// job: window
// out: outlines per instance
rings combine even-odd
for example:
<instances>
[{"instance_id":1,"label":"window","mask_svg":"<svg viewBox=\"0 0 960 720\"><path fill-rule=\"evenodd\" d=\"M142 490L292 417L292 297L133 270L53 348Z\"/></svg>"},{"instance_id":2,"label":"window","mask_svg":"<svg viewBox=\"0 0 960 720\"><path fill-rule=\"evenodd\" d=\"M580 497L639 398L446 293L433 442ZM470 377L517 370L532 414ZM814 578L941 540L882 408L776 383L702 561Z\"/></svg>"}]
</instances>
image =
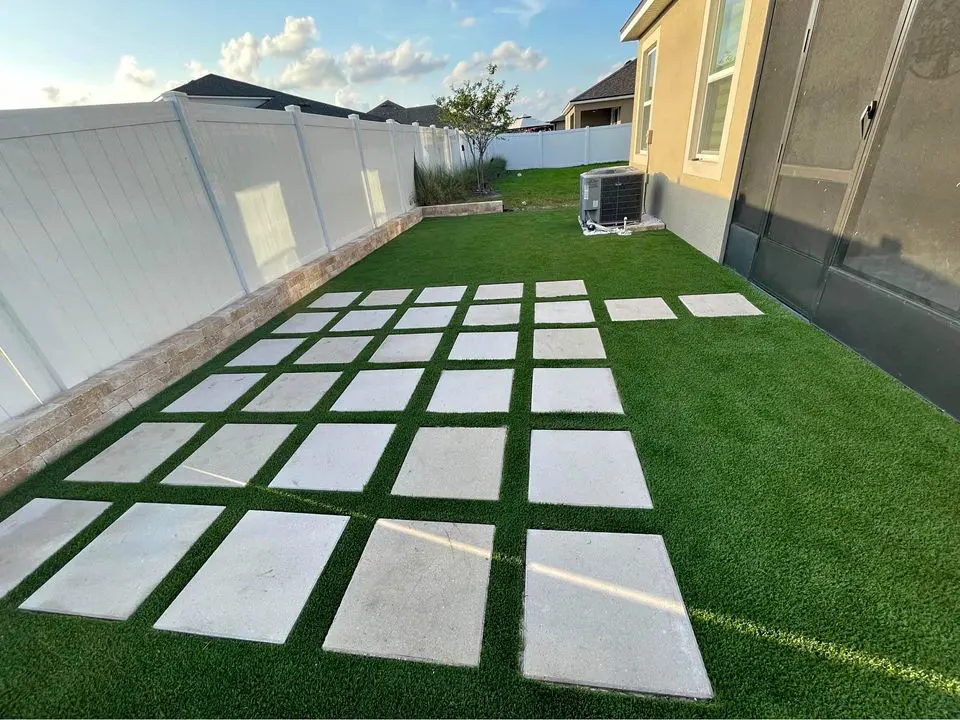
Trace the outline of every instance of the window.
<instances>
[{"instance_id":1,"label":"window","mask_svg":"<svg viewBox=\"0 0 960 720\"><path fill-rule=\"evenodd\" d=\"M657 55L657 46L655 45L644 53L642 63L640 99L641 103L640 112L640 121L638 125L638 146L641 152L646 152L648 148L648 136L651 126L653 97Z\"/></svg>"},{"instance_id":2,"label":"window","mask_svg":"<svg viewBox=\"0 0 960 720\"><path fill-rule=\"evenodd\" d=\"M617 106L611 109L610 122L611 125L620 124L620 117L621 107Z\"/></svg>"},{"instance_id":3,"label":"window","mask_svg":"<svg viewBox=\"0 0 960 720\"><path fill-rule=\"evenodd\" d=\"M696 158L716 159L720 154L736 64L745 0L717 0L716 5L717 9L713 19L712 36L706 48L707 56L705 89L702 102L699 129L696 140Z\"/></svg>"}]
</instances>

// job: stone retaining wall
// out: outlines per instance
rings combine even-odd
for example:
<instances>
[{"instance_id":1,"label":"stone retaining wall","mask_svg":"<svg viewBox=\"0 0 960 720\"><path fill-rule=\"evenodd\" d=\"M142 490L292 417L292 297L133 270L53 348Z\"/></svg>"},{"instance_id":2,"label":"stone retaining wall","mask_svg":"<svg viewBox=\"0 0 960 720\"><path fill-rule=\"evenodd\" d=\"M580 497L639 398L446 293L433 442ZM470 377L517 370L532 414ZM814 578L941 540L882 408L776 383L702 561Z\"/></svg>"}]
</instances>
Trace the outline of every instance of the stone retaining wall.
<instances>
[{"instance_id":1,"label":"stone retaining wall","mask_svg":"<svg viewBox=\"0 0 960 720\"><path fill-rule=\"evenodd\" d=\"M38 407L0 425L0 495L186 375L330 279L420 221L424 217L420 207L414 209L318 259L279 278L166 339L95 375Z\"/></svg>"},{"instance_id":2,"label":"stone retaining wall","mask_svg":"<svg viewBox=\"0 0 960 720\"><path fill-rule=\"evenodd\" d=\"M425 206L421 208L423 217L458 216L494 213L503 213L503 203L500 199L493 201L487 201L441 205Z\"/></svg>"}]
</instances>

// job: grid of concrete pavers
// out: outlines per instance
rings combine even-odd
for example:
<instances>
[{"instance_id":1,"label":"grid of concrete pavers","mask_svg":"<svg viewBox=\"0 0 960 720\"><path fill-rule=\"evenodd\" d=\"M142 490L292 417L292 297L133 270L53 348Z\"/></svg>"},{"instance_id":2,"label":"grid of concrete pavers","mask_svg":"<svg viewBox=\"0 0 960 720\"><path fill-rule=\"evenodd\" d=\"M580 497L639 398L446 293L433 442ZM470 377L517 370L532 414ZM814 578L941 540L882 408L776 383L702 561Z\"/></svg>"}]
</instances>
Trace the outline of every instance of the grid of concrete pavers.
<instances>
[{"instance_id":1,"label":"grid of concrete pavers","mask_svg":"<svg viewBox=\"0 0 960 720\"><path fill-rule=\"evenodd\" d=\"M395 474L391 495L434 499L499 501L510 420L502 419L511 408L522 303L533 302L532 389L529 413L623 415L624 411L583 280L554 281L459 286L325 293L241 352L65 478L68 482L138 483L198 434L208 419L191 420L190 413L282 413L281 422L226 422L159 481L165 485L244 488L302 423L311 427L267 486L288 491L363 492L396 430L395 423L358 421L357 413L404 413L447 332L455 335L426 407L449 424L418 427ZM712 697L712 690L662 537L656 535L528 529L526 543L522 665L524 676L553 682L693 698ZM379 518L375 524L321 647L328 651L471 667L479 666L495 525ZM249 510L153 624L159 630L272 643L285 643L348 523L346 515ZM19 605L23 609L119 620L128 619L221 514L224 505L135 503ZM648 510L653 506L630 430L533 428L530 432L528 502ZM8 593L106 511L110 502L37 498L0 523L0 597ZM664 313L661 298L606 301L612 320L618 312ZM721 296L680 297L693 314L716 314L725 307ZM483 413L495 414L488 427L476 426ZM471 417L467 427L456 424L457 417Z\"/></svg>"}]
</instances>

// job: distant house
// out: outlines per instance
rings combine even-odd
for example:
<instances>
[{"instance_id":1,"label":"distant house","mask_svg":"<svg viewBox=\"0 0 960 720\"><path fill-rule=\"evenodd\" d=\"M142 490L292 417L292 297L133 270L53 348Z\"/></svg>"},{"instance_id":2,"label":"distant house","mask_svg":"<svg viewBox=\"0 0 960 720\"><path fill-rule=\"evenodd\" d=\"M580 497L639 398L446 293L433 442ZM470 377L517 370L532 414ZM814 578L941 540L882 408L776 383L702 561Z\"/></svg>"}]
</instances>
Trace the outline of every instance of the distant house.
<instances>
[{"instance_id":1,"label":"distant house","mask_svg":"<svg viewBox=\"0 0 960 720\"><path fill-rule=\"evenodd\" d=\"M536 132L554 130L553 123L543 121L528 115L524 115L515 119L509 127L508 132L514 133L525 132Z\"/></svg>"},{"instance_id":2,"label":"distant house","mask_svg":"<svg viewBox=\"0 0 960 720\"><path fill-rule=\"evenodd\" d=\"M399 123L408 124L415 122L422 126L441 125L439 117L439 108L436 104L432 104L409 107L404 107L390 100L386 100L377 106L370 110L368 114L382 120L391 119Z\"/></svg>"},{"instance_id":3,"label":"distant house","mask_svg":"<svg viewBox=\"0 0 960 720\"><path fill-rule=\"evenodd\" d=\"M552 125L554 130L565 130L566 117L562 114L550 121Z\"/></svg>"},{"instance_id":4,"label":"distant house","mask_svg":"<svg viewBox=\"0 0 960 720\"><path fill-rule=\"evenodd\" d=\"M211 73L173 89L189 96L193 101L261 109L281 110L290 105L298 105L303 112L345 118L355 113L365 120L382 121L382 118L358 111L286 93L273 89L236 80Z\"/></svg>"},{"instance_id":5,"label":"distant house","mask_svg":"<svg viewBox=\"0 0 960 720\"><path fill-rule=\"evenodd\" d=\"M632 117L636 75L636 59L628 61L621 67L569 101L562 114L564 121L562 129L576 129L593 126L629 123Z\"/></svg>"}]
</instances>

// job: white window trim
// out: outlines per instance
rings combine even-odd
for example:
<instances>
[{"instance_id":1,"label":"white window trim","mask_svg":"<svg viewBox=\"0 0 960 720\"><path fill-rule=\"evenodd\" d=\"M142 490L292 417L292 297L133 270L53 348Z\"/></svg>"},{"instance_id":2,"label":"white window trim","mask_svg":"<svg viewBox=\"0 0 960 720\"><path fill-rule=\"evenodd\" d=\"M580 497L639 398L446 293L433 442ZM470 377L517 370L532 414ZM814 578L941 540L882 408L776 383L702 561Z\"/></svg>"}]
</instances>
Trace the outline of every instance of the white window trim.
<instances>
[{"instance_id":1,"label":"white window trim","mask_svg":"<svg viewBox=\"0 0 960 720\"><path fill-rule=\"evenodd\" d=\"M699 52L699 60L696 83L692 101L684 159L684 173L719 181L721 175L729 137L730 126L741 72L743 55L750 21L751 0L745 0L744 4L735 62L732 66L708 75L707 71L716 35L716 24L719 19L719 0L706 0ZM699 154L698 149L702 116L708 82L719 80L725 77L732 77L729 100L727 106L718 154Z\"/></svg>"},{"instance_id":2,"label":"white window trim","mask_svg":"<svg viewBox=\"0 0 960 720\"><path fill-rule=\"evenodd\" d=\"M649 104L651 108L651 120L650 125L652 129L652 109L656 94L656 76L661 64L660 51L660 26L641 41L638 58L638 68L634 107L633 127L638 129L633 138L634 148L634 154L644 157L648 156L648 149L641 148L641 143L639 133L642 123L642 112L644 107ZM644 63L647 53L654 47L657 51L657 56L654 77L653 90L650 101L643 101L644 75Z\"/></svg>"}]
</instances>

